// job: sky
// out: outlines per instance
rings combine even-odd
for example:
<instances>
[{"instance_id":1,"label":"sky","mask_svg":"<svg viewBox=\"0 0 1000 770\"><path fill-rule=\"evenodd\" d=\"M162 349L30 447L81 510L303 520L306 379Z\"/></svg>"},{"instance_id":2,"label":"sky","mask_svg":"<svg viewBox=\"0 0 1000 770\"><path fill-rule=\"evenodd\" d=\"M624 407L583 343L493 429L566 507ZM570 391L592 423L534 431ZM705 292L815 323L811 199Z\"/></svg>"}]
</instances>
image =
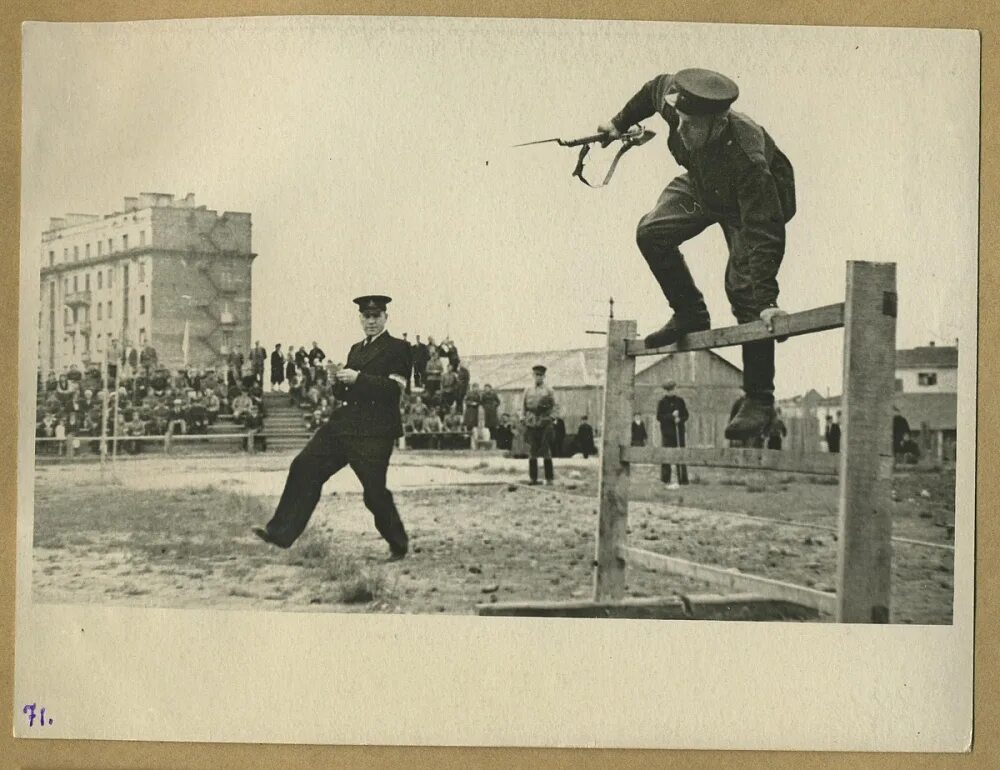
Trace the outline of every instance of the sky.
<instances>
[{"instance_id":1,"label":"sky","mask_svg":"<svg viewBox=\"0 0 1000 770\"><path fill-rule=\"evenodd\" d=\"M519 141L590 134L655 74L696 66L724 71L741 86L737 108L764 126L794 165L799 213L788 225L779 304L789 312L844 301L846 260L896 261L899 295L898 348L974 339L978 213L979 51L975 32L656 23L307 17L105 24L31 25L25 29L22 262L36 265L47 218L69 212L109 213L140 192L192 193L211 209L250 212L253 218L253 336L267 346L318 342L337 360L361 334L352 297L368 293L390 294L390 331L453 338L463 354L598 346L612 296L617 318L636 318L641 335L661 326L670 312L634 243L635 225L679 169L666 149L666 124L657 116L644 122L658 137L626 155L609 187L592 191L571 177L576 151L552 145L513 149ZM793 339L777 347L777 394L841 392L841 331ZM722 286L727 251L720 229L714 226L682 248L717 326L734 324ZM596 153L590 176L601 178L614 149ZM718 351L739 364L737 348Z\"/></svg>"}]
</instances>

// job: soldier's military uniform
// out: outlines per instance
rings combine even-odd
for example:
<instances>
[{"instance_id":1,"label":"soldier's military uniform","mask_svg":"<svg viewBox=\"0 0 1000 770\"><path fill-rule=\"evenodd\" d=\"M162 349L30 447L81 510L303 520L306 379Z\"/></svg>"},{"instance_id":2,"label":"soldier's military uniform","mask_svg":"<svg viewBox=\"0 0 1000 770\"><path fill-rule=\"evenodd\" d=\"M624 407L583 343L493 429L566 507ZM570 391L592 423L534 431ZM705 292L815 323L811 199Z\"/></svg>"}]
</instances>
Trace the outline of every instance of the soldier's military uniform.
<instances>
[{"instance_id":1,"label":"soldier's military uniform","mask_svg":"<svg viewBox=\"0 0 1000 770\"><path fill-rule=\"evenodd\" d=\"M542 456L546 483L551 484L555 478L552 457L552 448L554 437L553 412L555 408L554 390L546 384L529 386L523 393L523 417L525 429L525 437L529 446L529 479L532 484L538 484L538 457ZM533 369L533 373L544 375L547 370L545 366L537 365Z\"/></svg>"},{"instance_id":2,"label":"soldier's military uniform","mask_svg":"<svg viewBox=\"0 0 1000 770\"><path fill-rule=\"evenodd\" d=\"M644 85L611 121L620 132L658 112L669 125L668 147L676 162L688 171L674 179L661 194L653 210L641 218L637 230L637 244L675 315L664 328L647 337L647 345L670 345L685 333L710 328L709 313L677 246L716 223L721 226L730 250L724 285L738 323L756 321L764 309L777 306L778 288L776 277L785 250L785 224L795 213L794 177L791 164L765 129L743 114L728 109L739 93L737 85L723 75L705 70L692 69L656 77ZM743 345L744 383L748 407L764 405L769 414L773 412L774 342L769 340ZM688 151L681 139L679 114L716 116L708 142L699 149Z\"/></svg>"},{"instance_id":3,"label":"soldier's military uniform","mask_svg":"<svg viewBox=\"0 0 1000 770\"><path fill-rule=\"evenodd\" d=\"M323 483L348 464L362 483L364 504L373 514L376 528L389 545L393 558L401 558L408 550L408 538L391 494L386 485L387 468L394 445L403 432L400 402L410 364L410 351L407 343L383 331L373 338L353 344L347 357L346 368L359 371L357 379L352 385L337 383L334 387L335 398L344 402L318 430L292 462L285 487L274 515L265 528L253 530L263 539L283 548L289 548L304 530L320 498ZM385 310L390 298L380 295L355 298L361 311Z\"/></svg>"}]
</instances>

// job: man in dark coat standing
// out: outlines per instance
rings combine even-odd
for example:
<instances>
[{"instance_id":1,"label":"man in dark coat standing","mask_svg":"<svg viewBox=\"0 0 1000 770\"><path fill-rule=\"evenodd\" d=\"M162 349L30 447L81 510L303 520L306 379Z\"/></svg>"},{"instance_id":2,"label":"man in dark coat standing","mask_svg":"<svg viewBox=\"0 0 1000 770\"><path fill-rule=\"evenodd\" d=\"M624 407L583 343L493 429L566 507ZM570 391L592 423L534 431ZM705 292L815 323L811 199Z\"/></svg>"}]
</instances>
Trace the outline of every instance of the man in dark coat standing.
<instances>
[{"instance_id":1,"label":"man in dark coat standing","mask_svg":"<svg viewBox=\"0 0 1000 770\"><path fill-rule=\"evenodd\" d=\"M657 415L657 420L660 426L662 447L682 447L686 446L685 437L685 424L689 416L684 399L673 393L677 383L669 379L663 386L667 394L658 402ZM679 485L671 482L671 464L662 464L661 469L661 481L667 484L670 489L677 489ZM688 484L688 479L686 465L680 464L678 468L678 480L679 484Z\"/></svg>"},{"instance_id":2,"label":"man in dark coat standing","mask_svg":"<svg viewBox=\"0 0 1000 770\"><path fill-rule=\"evenodd\" d=\"M420 335L416 335L416 341L412 347L413 368L414 386L423 388L423 378L427 363L429 359L429 351L427 345L421 342Z\"/></svg>"},{"instance_id":3,"label":"man in dark coat standing","mask_svg":"<svg viewBox=\"0 0 1000 770\"><path fill-rule=\"evenodd\" d=\"M648 348L672 345L688 333L710 328L709 312L678 247L714 224L721 226L729 251L724 284L733 313L740 325L760 319L770 331L774 329L774 318L787 314L776 305L779 293L777 274L785 252L786 224L796 212L793 167L765 129L748 117L729 108L739 97L739 86L723 74L702 69L686 69L673 74L663 74L647 82L610 121L597 128L612 141L643 120L659 113L669 126L668 147L674 159L686 171L667 184L653 209L642 217L636 231L637 244L674 314L665 326L645 337ZM774 339L743 344L743 389L747 397L725 431L726 438L752 440L764 433L774 416Z\"/></svg>"},{"instance_id":4,"label":"man in dark coat standing","mask_svg":"<svg viewBox=\"0 0 1000 770\"><path fill-rule=\"evenodd\" d=\"M359 307L365 339L351 346L345 366L335 373L334 395L345 404L333 412L328 422L317 430L310 441L292 462L283 492L274 515L264 528L254 527L254 533L267 542L283 548L289 548L304 530L320 498L323 483L346 465L350 465L364 487L364 504L373 514L376 528L390 546L390 561L402 559L408 551L408 538L386 482L387 467L395 442L403 433L400 402L410 364L410 353L407 344L384 331L387 320L386 306L392 299L383 295L366 295L353 300Z\"/></svg>"}]
</instances>

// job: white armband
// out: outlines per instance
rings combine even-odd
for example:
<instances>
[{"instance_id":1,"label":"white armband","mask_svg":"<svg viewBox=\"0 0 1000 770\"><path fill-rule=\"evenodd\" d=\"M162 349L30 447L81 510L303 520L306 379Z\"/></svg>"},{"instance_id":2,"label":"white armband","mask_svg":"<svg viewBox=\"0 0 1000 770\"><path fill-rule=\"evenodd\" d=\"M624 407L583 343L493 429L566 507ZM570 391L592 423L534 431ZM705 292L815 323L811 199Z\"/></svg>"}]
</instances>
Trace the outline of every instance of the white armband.
<instances>
[{"instance_id":1,"label":"white armband","mask_svg":"<svg viewBox=\"0 0 1000 770\"><path fill-rule=\"evenodd\" d=\"M396 374L390 374L389 378L398 384L402 388L405 390L406 384L406 379L400 375Z\"/></svg>"}]
</instances>

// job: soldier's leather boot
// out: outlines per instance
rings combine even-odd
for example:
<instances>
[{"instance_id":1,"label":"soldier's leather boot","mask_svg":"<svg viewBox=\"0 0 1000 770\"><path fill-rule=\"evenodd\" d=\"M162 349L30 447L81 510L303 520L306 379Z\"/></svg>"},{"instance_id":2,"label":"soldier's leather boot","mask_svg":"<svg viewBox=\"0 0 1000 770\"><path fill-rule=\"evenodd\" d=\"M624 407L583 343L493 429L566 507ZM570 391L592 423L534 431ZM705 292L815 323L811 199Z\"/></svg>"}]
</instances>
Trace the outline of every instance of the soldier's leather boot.
<instances>
[{"instance_id":1,"label":"soldier's leather boot","mask_svg":"<svg viewBox=\"0 0 1000 770\"><path fill-rule=\"evenodd\" d=\"M544 458L543 462L545 481L546 485L552 485L554 480L554 468L552 459Z\"/></svg>"},{"instance_id":2,"label":"soldier's leather boot","mask_svg":"<svg viewBox=\"0 0 1000 770\"><path fill-rule=\"evenodd\" d=\"M734 440L748 440L757 438L766 433L776 416L774 406L751 398L745 398L737 413L725 428L724 434L727 439Z\"/></svg>"},{"instance_id":3,"label":"soldier's leather boot","mask_svg":"<svg viewBox=\"0 0 1000 770\"><path fill-rule=\"evenodd\" d=\"M533 458L529 458L529 483L532 485L536 485L539 483L538 478L538 468L537 459Z\"/></svg>"},{"instance_id":4,"label":"soldier's leather boot","mask_svg":"<svg viewBox=\"0 0 1000 770\"><path fill-rule=\"evenodd\" d=\"M647 348L661 347L674 344L682 337L688 333L708 330L711 326L710 318L707 312L701 314L689 316L683 316L676 314L662 327L646 336L645 343Z\"/></svg>"}]
</instances>

